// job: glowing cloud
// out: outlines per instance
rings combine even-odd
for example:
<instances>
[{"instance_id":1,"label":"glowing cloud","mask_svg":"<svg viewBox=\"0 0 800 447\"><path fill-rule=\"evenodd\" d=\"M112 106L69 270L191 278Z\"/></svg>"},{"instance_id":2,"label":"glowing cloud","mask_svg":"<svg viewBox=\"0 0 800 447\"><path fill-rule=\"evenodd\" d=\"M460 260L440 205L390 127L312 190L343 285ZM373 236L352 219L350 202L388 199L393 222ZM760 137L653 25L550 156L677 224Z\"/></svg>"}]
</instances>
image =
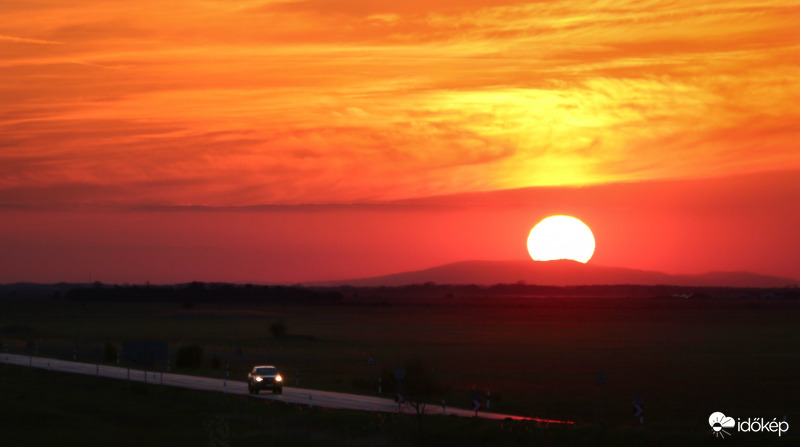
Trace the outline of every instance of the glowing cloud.
<instances>
[{"instance_id":1,"label":"glowing cloud","mask_svg":"<svg viewBox=\"0 0 800 447\"><path fill-rule=\"evenodd\" d=\"M130 4L85 0L58 4L18 2L3 6L0 126L0 203L15 205L74 203L182 205L239 205L379 201L420 196L532 186L580 185L659 178L689 178L800 168L797 151L800 91L796 30L800 11L793 2L716 2L712 7L694 2L564 2L414 1L391 4L382 1L170 2L143 1Z\"/></svg>"}]
</instances>

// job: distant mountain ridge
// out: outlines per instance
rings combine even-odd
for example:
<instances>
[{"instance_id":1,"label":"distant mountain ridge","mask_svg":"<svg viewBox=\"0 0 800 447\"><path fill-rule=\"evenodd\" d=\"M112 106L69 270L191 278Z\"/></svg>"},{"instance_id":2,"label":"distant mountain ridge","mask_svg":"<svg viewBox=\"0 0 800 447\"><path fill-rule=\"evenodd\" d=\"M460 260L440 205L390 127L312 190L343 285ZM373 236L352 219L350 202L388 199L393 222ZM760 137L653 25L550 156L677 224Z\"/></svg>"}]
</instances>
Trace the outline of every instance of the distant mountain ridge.
<instances>
[{"instance_id":1,"label":"distant mountain ridge","mask_svg":"<svg viewBox=\"0 0 800 447\"><path fill-rule=\"evenodd\" d=\"M574 261L561 260L544 262L530 261L463 261L416 271L405 272L375 277L348 280L316 282L312 285L325 286L340 286L347 285L363 287L392 286L429 283L444 284L471 284L482 285L509 284L521 282L528 284L560 286L601 285L664 285L710 287L735 287L776 288L798 283L795 280L746 272L714 272L696 275L676 275L659 272L584 264Z\"/></svg>"}]
</instances>

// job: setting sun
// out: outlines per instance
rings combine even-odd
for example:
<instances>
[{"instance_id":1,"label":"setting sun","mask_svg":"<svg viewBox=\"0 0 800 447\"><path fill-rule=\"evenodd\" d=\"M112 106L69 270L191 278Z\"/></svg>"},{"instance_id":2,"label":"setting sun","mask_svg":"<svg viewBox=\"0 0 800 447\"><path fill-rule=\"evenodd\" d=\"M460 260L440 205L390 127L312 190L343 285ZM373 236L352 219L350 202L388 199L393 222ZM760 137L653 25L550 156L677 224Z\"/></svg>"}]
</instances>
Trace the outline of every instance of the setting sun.
<instances>
[{"instance_id":1,"label":"setting sun","mask_svg":"<svg viewBox=\"0 0 800 447\"><path fill-rule=\"evenodd\" d=\"M570 216L557 215L546 218L540 222L531 230L527 242L528 251L532 259L536 261L546 261L564 259L568 259L586 263L591 259L595 249L595 240L589 227L578 219Z\"/></svg>"}]
</instances>

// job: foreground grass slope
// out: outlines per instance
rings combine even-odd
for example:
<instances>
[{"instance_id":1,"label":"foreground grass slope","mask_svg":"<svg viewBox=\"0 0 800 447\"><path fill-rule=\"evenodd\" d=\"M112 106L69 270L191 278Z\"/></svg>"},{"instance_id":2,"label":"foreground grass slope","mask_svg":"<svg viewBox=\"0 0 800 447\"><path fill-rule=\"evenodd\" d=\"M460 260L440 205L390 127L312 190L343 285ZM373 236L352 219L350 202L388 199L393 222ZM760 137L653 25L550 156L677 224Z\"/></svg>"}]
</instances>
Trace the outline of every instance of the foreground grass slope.
<instances>
[{"instance_id":1,"label":"foreground grass slope","mask_svg":"<svg viewBox=\"0 0 800 447\"><path fill-rule=\"evenodd\" d=\"M21 447L47 445L72 446L140 446L145 445L196 446L427 446L450 445L467 446L635 446L708 445L716 441L709 433L621 428L593 425L541 427L533 423L432 416L425 417L420 427L416 418L408 415L368 413L301 407L246 397L139 384L4 365L0 365L0 396L4 397L0 411L0 430L4 445ZM776 442L774 438L762 436L741 437L725 440L725 446L758 445ZM775 445L788 445L792 438L786 438Z\"/></svg>"}]
</instances>

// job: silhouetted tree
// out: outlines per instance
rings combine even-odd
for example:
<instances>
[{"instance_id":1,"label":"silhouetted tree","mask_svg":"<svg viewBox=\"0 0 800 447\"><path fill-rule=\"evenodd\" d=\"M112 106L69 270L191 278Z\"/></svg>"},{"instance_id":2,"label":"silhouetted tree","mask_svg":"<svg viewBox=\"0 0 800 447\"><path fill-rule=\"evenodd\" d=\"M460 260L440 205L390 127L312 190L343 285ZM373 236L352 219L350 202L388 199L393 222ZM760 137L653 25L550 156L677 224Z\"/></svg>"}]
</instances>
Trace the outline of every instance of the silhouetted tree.
<instances>
[{"instance_id":1,"label":"silhouetted tree","mask_svg":"<svg viewBox=\"0 0 800 447\"><path fill-rule=\"evenodd\" d=\"M422 428L423 417L425 414L427 404L436 398L444 394L445 390L443 386L437 382L426 365L419 359L415 358L407 361L405 365L406 375L403 381L404 397L409 404L414 409L418 419L419 428Z\"/></svg>"},{"instance_id":2,"label":"silhouetted tree","mask_svg":"<svg viewBox=\"0 0 800 447\"><path fill-rule=\"evenodd\" d=\"M110 343L106 343L103 351L102 358L105 363L111 363L116 361L118 357L118 350L114 345Z\"/></svg>"},{"instance_id":3,"label":"silhouetted tree","mask_svg":"<svg viewBox=\"0 0 800 447\"><path fill-rule=\"evenodd\" d=\"M183 346L178 349L176 355L176 368L192 368L196 369L202 367L203 351L202 347L195 345L190 346Z\"/></svg>"},{"instance_id":4,"label":"silhouetted tree","mask_svg":"<svg viewBox=\"0 0 800 447\"><path fill-rule=\"evenodd\" d=\"M284 337L287 333L287 327L284 322L275 322L270 326L269 331L273 337L278 338Z\"/></svg>"}]
</instances>

